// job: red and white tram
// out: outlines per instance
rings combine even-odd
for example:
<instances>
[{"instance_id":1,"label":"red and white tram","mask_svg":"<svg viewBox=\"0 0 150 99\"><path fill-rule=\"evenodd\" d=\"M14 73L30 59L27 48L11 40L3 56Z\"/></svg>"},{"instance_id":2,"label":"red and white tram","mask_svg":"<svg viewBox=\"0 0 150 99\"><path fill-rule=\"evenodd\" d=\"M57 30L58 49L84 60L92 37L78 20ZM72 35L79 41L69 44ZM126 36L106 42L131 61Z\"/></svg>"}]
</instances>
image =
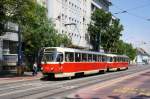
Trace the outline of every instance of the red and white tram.
<instances>
[{"instance_id":1,"label":"red and white tram","mask_svg":"<svg viewBox=\"0 0 150 99\"><path fill-rule=\"evenodd\" d=\"M79 74L84 74L84 75L88 74L97 73L101 71L111 70L126 69L128 68L128 62L129 58L127 56L111 54L107 54L98 52L86 51L75 49L70 48L52 47L46 47L45 49L44 47L43 55L41 63L42 69L42 71L44 75L53 76L56 78L67 77L72 77Z\"/></svg>"}]
</instances>

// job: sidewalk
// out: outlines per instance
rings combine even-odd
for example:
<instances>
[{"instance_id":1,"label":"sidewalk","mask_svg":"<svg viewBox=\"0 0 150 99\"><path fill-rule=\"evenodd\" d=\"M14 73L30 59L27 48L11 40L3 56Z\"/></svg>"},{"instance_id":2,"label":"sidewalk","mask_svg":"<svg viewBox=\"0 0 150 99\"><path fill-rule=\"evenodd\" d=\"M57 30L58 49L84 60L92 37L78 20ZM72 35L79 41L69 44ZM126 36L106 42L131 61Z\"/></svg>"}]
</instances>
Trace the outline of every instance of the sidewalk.
<instances>
[{"instance_id":1,"label":"sidewalk","mask_svg":"<svg viewBox=\"0 0 150 99\"><path fill-rule=\"evenodd\" d=\"M150 99L150 70L146 70L145 72L140 72L138 75L138 73L131 76L127 76L119 78L118 78L114 80L107 81L101 84L98 84L87 87L79 90L72 94L67 96L68 99Z\"/></svg>"},{"instance_id":2,"label":"sidewalk","mask_svg":"<svg viewBox=\"0 0 150 99\"><path fill-rule=\"evenodd\" d=\"M20 76L17 76L16 71L2 71L4 72L0 72L0 84L7 83L16 82L20 81L33 80L42 78L42 76L43 76L41 72L37 72L39 73L35 76L32 76L32 72L24 72L24 75Z\"/></svg>"}]
</instances>

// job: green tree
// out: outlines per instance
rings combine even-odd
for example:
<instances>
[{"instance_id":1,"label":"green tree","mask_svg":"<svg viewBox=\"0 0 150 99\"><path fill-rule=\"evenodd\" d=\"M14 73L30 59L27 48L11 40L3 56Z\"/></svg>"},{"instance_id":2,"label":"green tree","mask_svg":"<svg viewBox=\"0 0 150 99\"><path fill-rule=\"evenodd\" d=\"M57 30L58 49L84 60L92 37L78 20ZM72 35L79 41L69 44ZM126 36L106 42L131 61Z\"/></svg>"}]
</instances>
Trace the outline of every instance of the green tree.
<instances>
[{"instance_id":1,"label":"green tree","mask_svg":"<svg viewBox=\"0 0 150 99\"><path fill-rule=\"evenodd\" d=\"M2 20L9 21L10 21L18 24L21 30L22 37L23 41L24 52L27 58L29 63L33 63L36 59L37 57L38 51L41 47L59 46L62 44L66 45L64 46L68 46L72 43L71 42L66 35L60 35L54 28L54 26L52 22L47 17L47 10L43 7L37 4L36 1L37 0L1 0L0 3L0 4L2 3L5 10L4 17L6 18Z\"/></svg>"},{"instance_id":2,"label":"green tree","mask_svg":"<svg viewBox=\"0 0 150 99\"><path fill-rule=\"evenodd\" d=\"M5 2L6 1L2 0L0 2L0 37L4 32L4 24L6 21L5 8L4 6Z\"/></svg>"},{"instance_id":3,"label":"green tree","mask_svg":"<svg viewBox=\"0 0 150 99\"><path fill-rule=\"evenodd\" d=\"M120 26L120 22L119 19L112 19L110 26L108 27L104 35L102 35L102 44L103 48L105 51L106 52L114 52L116 48L118 42L121 36L122 36L121 31L123 30L123 26L121 24Z\"/></svg>"},{"instance_id":4,"label":"green tree","mask_svg":"<svg viewBox=\"0 0 150 99\"><path fill-rule=\"evenodd\" d=\"M122 41L124 40L119 40L118 44L117 42L116 50L117 54L123 55L122 54L126 55L131 59L129 60L133 60L135 58L136 54L136 50L137 49L133 48L132 44L129 44Z\"/></svg>"},{"instance_id":5,"label":"green tree","mask_svg":"<svg viewBox=\"0 0 150 99\"><path fill-rule=\"evenodd\" d=\"M3 13L2 15L4 16L0 16L3 18L0 20L4 20L6 22L10 21L13 22L17 23L21 25L26 23L33 22L31 21L35 18L32 16L34 11L35 14L35 9L36 5L34 1L35 0L1 0L0 3L0 7L2 8L1 11Z\"/></svg>"},{"instance_id":6,"label":"green tree","mask_svg":"<svg viewBox=\"0 0 150 99\"><path fill-rule=\"evenodd\" d=\"M99 51L100 47L100 46L105 45L101 43L104 43L100 41L104 40L101 38L105 36L102 35L105 35L106 31L109 26L112 16L111 13L107 13L103 10L101 9L97 9L92 13L91 20L91 21L88 27L88 31L90 36L90 43L95 51Z\"/></svg>"},{"instance_id":7,"label":"green tree","mask_svg":"<svg viewBox=\"0 0 150 99\"><path fill-rule=\"evenodd\" d=\"M131 59L129 60L134 60L136 55L136 50L137 49L133 48L132 44L125 43L125 54Z\"/></svg>"},{"instance_id":8,"label":"green tree","mask_svg":"<svg viewBox=\"0 0 150 99\"><path fill-rule=\"evenodd\" d=\"M47 47L54 46L52 47L59 46L62 44L64 44L64 46L68 46L71 45L71 40L65 35L59 34L54 28L54 26L51 20L48 19L46 15L46 9L43 7L39 5L36 5L35 11L37 12L33 14L34 18L34 22L33 20L32 23L27 23L29 24L24 25L22 33L24 38L22 39L24 39L25 53L29 62L32 63L37 60L38 52L42 47Z\"/></svg>"}]
</instances>

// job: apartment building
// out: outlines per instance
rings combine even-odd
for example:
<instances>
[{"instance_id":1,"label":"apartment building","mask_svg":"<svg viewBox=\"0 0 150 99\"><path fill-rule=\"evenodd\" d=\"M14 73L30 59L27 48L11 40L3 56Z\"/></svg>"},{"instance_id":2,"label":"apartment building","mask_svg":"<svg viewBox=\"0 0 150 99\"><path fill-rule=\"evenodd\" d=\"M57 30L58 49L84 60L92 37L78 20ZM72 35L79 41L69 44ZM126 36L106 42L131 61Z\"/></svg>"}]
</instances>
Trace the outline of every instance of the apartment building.
<instances>
[{"instance_id":1,"label":"apartment building","mask_svg":"<svg viewBox=\"0 0 150 99\"><path fill-rule=\"evenodd\" d=\"M18 31L17 33L18 29L18 26L16 24L9 22L8 22L4 25L7 27L7 31L2 35L0 37L0 70L5 69L7 69L7 66L13 66L9 68L13 68L14 65L15 67L17 60L17 51L18 35Z\"/></svg>"},{"instance_id":2,"label":"apartment building","mask_svg":"<svg viewBox=\"0 0 150 99\"><path fill-rule=\"evenodd\" d=\"M90 22L91 13L97 8L100 9L104 9L105 11L109 11L109 7L111 3L110 4L109 0L36 0L40 5L46 7L48 12L47 14L48 18L50 18L54 23L55 27L58 31L58 32L62 34L66 34L72 41L73 45L73 47L82 48L88 48L91 46L88 44L89 38L87 30L88 26L88 25ZM6 32L4 35L0 36L0 67L1 69L2 65L16 65L17 59L17 50L18 36L17 32ZM12 23L7 23L8 27L13 29L16 30L18 26Z\"/></svg>"},{"instance_id":3,"label":"apartment building","mask_svg":"<svg viewBox=\"0 0 150 99\"><path fill-rule=\"evenodd\" d=\"M88 40L89 40L88 34L87 31L88 25L90 21L91 14L96 8L101 9L105 9L103 10L108 11L111 3L107 0L47 0L48 17L52 19L55 24L55 28L57 29L59 33L65 34L71 39L74 46L74 47L85 48L89 48Z\"/></svg>"}]
</instances>

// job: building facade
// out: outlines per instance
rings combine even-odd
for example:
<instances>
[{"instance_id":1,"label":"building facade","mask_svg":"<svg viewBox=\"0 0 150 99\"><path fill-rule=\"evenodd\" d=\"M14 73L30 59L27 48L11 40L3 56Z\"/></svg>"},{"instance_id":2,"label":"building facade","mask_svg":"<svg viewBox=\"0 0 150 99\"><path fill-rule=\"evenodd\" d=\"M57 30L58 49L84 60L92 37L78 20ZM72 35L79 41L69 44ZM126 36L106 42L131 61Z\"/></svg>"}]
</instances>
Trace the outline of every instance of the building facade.
<instances>
[{"instance_id":1,"label":"building facade","mask_svg":"<svg viewBox=\"0 0 150 99\"><path fill-rule=\"evenodd\" d=\"M135 62L138 64L150 64L150 56L145 50L141 48L137 48L136 51L137 49L137 55L135 59Z\"/></svg>"},{"instance_id":2,"label":"building facade","mask_svg":"<svg viewBox=\"0 0 150 99\"><path fill-rule=\"evenodd\" d=\"M8 22L4 25L7 27L7 31L2 35L0 37L0 70L8 69L8 65L9 66L11 66L13 67L9 67L10 69L14 67L13 66L15 66L16 66L17 58L17 51L18 35L18 31L17 33L18 29L18 26L16 24L9 22Z\"/></svg>"},{"instance_id":3,"label":"building facade","mask_svg":"<svg viewBox=\"0 0 150 99\"><path fill-rule=\"evenodd\" d=\"M73 47L84 48L89 48L90 46L90 44L88 44L89 38L87 30L88 26L88 25L90 22L91 13L97 8L100 9L104 9L105 11L109 11L110 2L107 0L36 0L37 3L44 7L47 8L47 15L54 23L55 27L58 31L58 32L62 34L66 34L72 41L73 45ZM18 36L17 32L12 31L10 32L6 32L4 35L0 36L0 71L4 66L4 68L8 66L15 66L17 61L17 52ZM8 22L7 25L7 27L13 30L15 30L17 29L17 25L10 22Z\"/></svg>"},{"instance_id":4,"label":"building facade","mask_svg":"<svg viewBox=\"0 0 150 99\"><path fill-rule=\"evenodd\" d=\"M90 22L91 13L97 8L100 9L104 9L105 11L109 11L109 7L111 3L107 0L50 0L46 1L48 12L48 17L51 18L54 23L55 27L58 31L59 33L64 34L65 34L71 39L74 46L74 47L85 48L89 48L89 43L88 45L89 38L87 30L88 26L88 25Z\"/></svg>"}]
</instances>

